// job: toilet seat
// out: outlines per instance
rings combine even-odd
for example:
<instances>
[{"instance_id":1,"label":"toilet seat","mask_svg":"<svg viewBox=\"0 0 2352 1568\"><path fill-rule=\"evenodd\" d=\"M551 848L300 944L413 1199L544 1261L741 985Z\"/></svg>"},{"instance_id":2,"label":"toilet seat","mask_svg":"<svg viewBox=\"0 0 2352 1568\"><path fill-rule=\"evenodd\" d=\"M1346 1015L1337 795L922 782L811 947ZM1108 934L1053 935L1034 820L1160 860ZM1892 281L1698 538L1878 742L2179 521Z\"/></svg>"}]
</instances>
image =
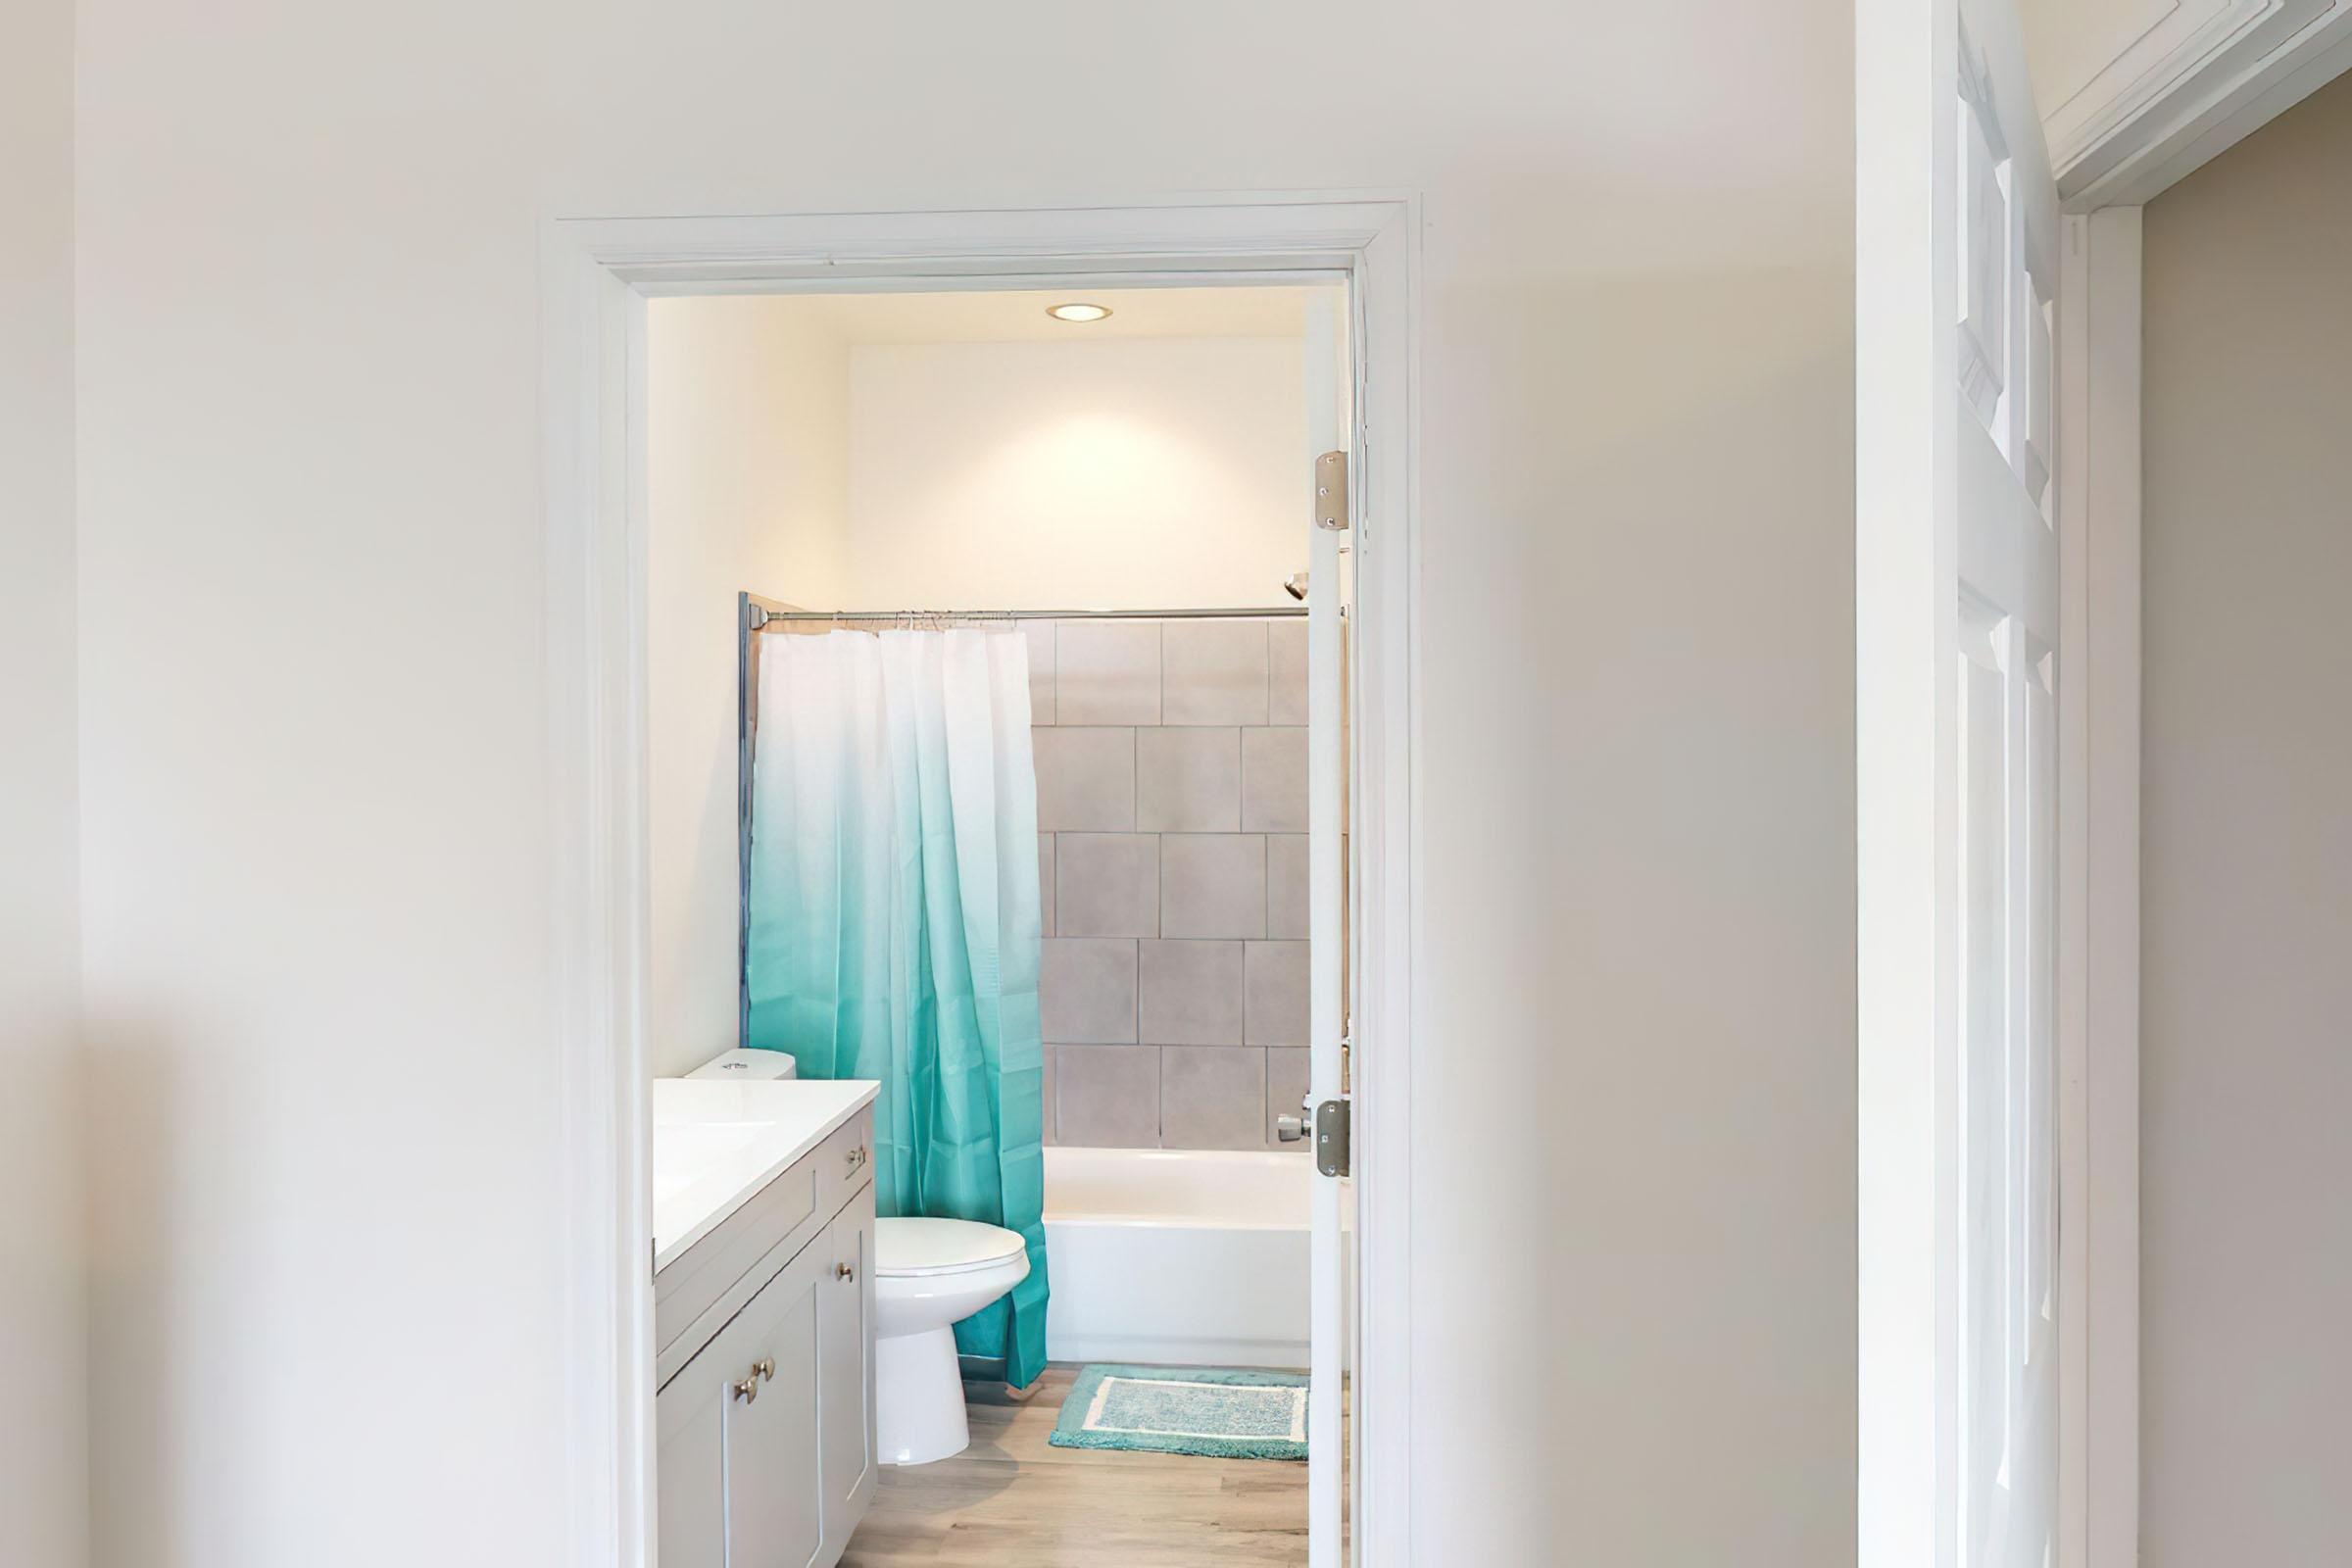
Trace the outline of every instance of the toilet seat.
<instances>
[{"instance_id":1,"label":"toilet seat","mask_svg":"<svg viewBox=\"0 0 2352 1568\"><path fill-rule=\"evenodd\" d=\"M943 1277L980 1271L1003 1265L1025 1251L1025 1241L1014 1231L979 1222L926 1217L897 1217L877 1220L874 1269L877 1279Z\"/></svg>"}]
</instances>

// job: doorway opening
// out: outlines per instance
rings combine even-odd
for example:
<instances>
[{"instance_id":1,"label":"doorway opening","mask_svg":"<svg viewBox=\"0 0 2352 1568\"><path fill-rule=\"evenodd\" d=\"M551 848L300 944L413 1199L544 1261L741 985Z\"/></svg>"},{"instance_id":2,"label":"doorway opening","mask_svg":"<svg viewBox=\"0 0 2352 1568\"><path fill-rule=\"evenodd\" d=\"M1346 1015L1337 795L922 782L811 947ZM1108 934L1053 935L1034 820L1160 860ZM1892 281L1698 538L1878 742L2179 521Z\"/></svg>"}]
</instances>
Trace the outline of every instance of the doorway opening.
<instances>
[{"instance_id":1,"label":"doorway opening","mask_svg":"<svg viewBox=\"0 0 2352 1568\"><path fill-rule=\"evenodd\" d=\"M662 1426L658 1211L682 1191L655 1169L649 580L653 303L687 296L1069 291L1078 304L1099 289L1345 284L1351 470L1343 489L1347 528L1317 538L1351 550L1348 837L1354 871L1349 1092L1339 1089L1337 989L1315 986L1314 1085L1321 1146L1351 1125L1359 1289L1351 1338L1335 1284L1316 1291L1309 1341L1318 1368L1348 1338L1352 1444L1310 1443L1308 1562L1398 1559L1411 1543L1407 1322L1411 1261L1409 1056L1415 961L1412 684L1413 202L1346 196L1023 212L551 221L545 248L549 620L557 1007L565 1043L566 1340L577 1376L566 1385L574 1556L634 1565L656 1560ZM880 1152L869 1101L835 1115L795 1157L810 1198L794 1211L786 1185L766 1189L828 1246L794 1241L793 1266L760 1289L815 1299L814 1279L844 1282L827 1308L736 1314L728 1352L748 1359L723 1396L746 1414L795 1408L794 1375L858 1344L842 1326L874 1314L870 1163ZM743 1420L738 1446L846 1480L855 1423ZM665 1555L723 1552L726 1530L765 1530L791 1501L762 1487L724 1491L707 1537ZM1338 1280L1340 1182L1318 1177L1311 1196L1310 1255L1317 1280ZM1355 1469L1347 1547L1337 1528L1342 1454ZM1336 759L1309 792L1337 816ZM1338 603L1312 590L1307 602L1335 636ZM742 1130L705 1128L688 1141L725 1147ZM966 604L820 608L971 612ZM816 641L760 632L764 648ZM1336 1367L1312 1396L1338 1394ZM811 1445L840 1444L831 1467Z\"/></svg>"},{"instance_id":2,"label":"doorway opening","mask_svg":"<svg viewBox=\"0 0 2352 1568\"><path fill-rule=\"evenodd\" d=\"M915 1541L985 1531L1013 1562L1044 1561L1153 1465L1168 1473L1167 1509L1130 1505L1125 1539L1144 1555L1227 1550L1305 1561L1309 1484L1308 1441L1343 1446L1311 1366L1316 1189L1311 1090L1314 1026L1345 1051L1345 804L1348 301L1344 277L1276 282L701 296L656 300L648 313L647 633L655 1189L698 1196L656 1208L657 1480L666 1554L691 1558L720 1519L730 1553L871 1562ZM790 1278L790 1232L706 1305L709 1251L770 1177L727 1189L718 1146L799 1103L830 1105L867 1157L820 1235L835 1275L809 1275L809 1331L795 1345ZM734 1518L726 1496L749 1484L730 1440L792 1420L817 1430L808 1507ZM1252 1503L1205 1520L1184 1500L1212 1469ZM810 1468L786 1445L749 1445L752 1464ZM765 1407L735 1397L750 1353ZM1346 1333L1345 1279L1325 1332ZM765 1371L801 1351L814 1375ZM872 1083L861 1107L830 1091Z\"/></svg>"}]
</instances>

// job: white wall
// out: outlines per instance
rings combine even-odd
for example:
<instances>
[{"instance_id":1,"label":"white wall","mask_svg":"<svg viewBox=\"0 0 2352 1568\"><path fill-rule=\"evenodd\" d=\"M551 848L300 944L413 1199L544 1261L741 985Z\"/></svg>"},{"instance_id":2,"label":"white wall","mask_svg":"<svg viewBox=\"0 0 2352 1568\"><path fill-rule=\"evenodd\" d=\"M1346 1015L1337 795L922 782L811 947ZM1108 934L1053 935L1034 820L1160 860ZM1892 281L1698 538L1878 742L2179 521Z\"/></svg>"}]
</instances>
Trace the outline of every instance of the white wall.
<instances>
[{"instance_id":1,"label":"white wall","mask_svg":"<svg viewBox=\"0 0 2352 1568\"><path fill-rule=\"evenodd\" d=\"M849 476L847 348L827 324L787 298L743 300L667 299L654 303L649 319L648 605L652 985L649 1064L656 1076L682 1072L738 1043L737 593L747 590L809 605L833 605L844 590Z\"/></svg>"},{"instance_id":2,"label":"white wall","mask_svg":"<svg viewBox=\"0 0 2352 1568\"><path fill-rule=\"evenodd\" d=\"M1087 9L1035 0L924 14L747 3L412 5L394 27L288 0L84 0L80 14L80 344L85 603L173 607L161 624L83 623L89 989L111 1021L97 1446L103 1562L123 1567L554 1563L561 1515L555 1040L549 1026L539 491L538 216L1038 204L1217 189L1410 187L1424 195L1420 359L1423 1054L1415 1089L1415 1455L1420 1561L1825 1564L1852 1558L1854 1287L1850 6L1595 8L1515 4Z\"/></svg>"},{"instance_id":3,"label":"white wall","mask_svg":"<svg viewBox=\"0 0 2352 1568\"><path fill-rule=\"evenodd\" d=\"M2144 213L2141 1162L2142 1355L2141 1560L2151 1568L2340 1561L2352 1532L2352 1498L2343 1487L2344 1411L2352 1405L2352 1239L2343 1198L2352 1185L2352 621L2345 605L2352 588L2352 455L2344 416L2352 404L2352 328L2344 259L2352 253L2352 79L2338 79L2150 203Z\"/></svg>"},{"instance_id":4,"label":"white wall","mask_svg":"<svg viewBox=\"0 0 2352 1568\"><path fill-rule=\"evenodd\" d=\"M81 1076L77 1051L78 953L73 367L73 10L65 0L34 0L10 12L9 42L0 52L0 1563L71 1568L87 1560L85 1400L85 1251L80 1171Z\"/></svg>"},{"instance_id":5,"label":"white wall","mask_svg":"<svg viewBox=\"0 0 2352 1568\"><path fill-rule=\"evenodd\" d=\"M1304 340L1297 336L1011 343L866 344L850 351L851 484L850 583L858 608L1048 609L1287 605L1282 579L1307 566Z\"/></svg>"}]
</instances>

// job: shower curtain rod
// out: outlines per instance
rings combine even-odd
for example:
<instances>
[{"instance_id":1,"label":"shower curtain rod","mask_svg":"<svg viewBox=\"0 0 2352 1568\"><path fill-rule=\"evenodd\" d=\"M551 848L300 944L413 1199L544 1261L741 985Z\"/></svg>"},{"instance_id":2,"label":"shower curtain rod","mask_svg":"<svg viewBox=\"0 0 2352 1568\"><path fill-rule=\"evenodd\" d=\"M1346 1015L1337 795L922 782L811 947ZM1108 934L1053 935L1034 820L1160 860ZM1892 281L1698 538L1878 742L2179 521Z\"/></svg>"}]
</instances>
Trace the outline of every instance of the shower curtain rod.
<instances>
[{"instance_id":1,"label":"shower curtain rod","mask_svg":"<svg viewBox=\"0 0 2352 1568\"><path fill-rule=\"evenodd\" d=\"M990 619L1009 621L1078 619L1111 620L1301 617L1308 613L1306 606L1109 610L936 611L905 610L882 612L825 612L769 610L755 602L747 605L748 629L758 631L772 622L807 622Z\"/></svg>"}]
</instances>

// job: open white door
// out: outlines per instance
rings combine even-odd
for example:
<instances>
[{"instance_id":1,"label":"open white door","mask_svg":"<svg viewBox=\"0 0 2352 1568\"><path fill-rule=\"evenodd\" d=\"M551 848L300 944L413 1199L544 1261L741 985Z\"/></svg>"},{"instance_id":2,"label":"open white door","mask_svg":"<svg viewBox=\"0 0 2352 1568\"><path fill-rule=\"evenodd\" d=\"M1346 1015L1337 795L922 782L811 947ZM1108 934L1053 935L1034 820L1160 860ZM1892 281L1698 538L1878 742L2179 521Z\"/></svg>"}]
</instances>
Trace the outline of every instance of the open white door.
<instances>
[{"instance_id":1,"label":"open white door","mask_svg":"<svg viewBox=\"0 0 2352 1568\"><path fill-rule=\"evenodd\" d=\"M1334 466L1324 455L1349 452L1346 300L1337 296L1310 304L1306 336L1309 460L1318 482L1314 517L1309 519L1308 712L1310 935L1309 1107L1346 1102L1343 1049L1348 930L1344 838L1347 782L1344 579L1341 551L1348 532L1319 524L1336 508L1345 521L1345 460ZM1343 1562L1345 1463L1343 1376L1347 1328L1347 1251L1343 1230L1343 1181L1328 1168L1346 1153L1345 1124L1307 1111L1314 1157L1325 1170L1314 1180L1310 1223L1310 1328L1308 1424L1308 1568L1337 1568Z\"/></svg>"},{"instance_id":2,"label":"open white door","mask_svg":"<svg viewBox=\"0 0 2352 1568\"><path fill-rule=\"evenodd\" d=\"M1857 6L1857 581L1861 1195L1861 1562L2047 1568L2057 1541L2055 922L2057 554L2051 464L2059 212L2011 0L1890 7Z\"/></svg>"}]
</instances>

